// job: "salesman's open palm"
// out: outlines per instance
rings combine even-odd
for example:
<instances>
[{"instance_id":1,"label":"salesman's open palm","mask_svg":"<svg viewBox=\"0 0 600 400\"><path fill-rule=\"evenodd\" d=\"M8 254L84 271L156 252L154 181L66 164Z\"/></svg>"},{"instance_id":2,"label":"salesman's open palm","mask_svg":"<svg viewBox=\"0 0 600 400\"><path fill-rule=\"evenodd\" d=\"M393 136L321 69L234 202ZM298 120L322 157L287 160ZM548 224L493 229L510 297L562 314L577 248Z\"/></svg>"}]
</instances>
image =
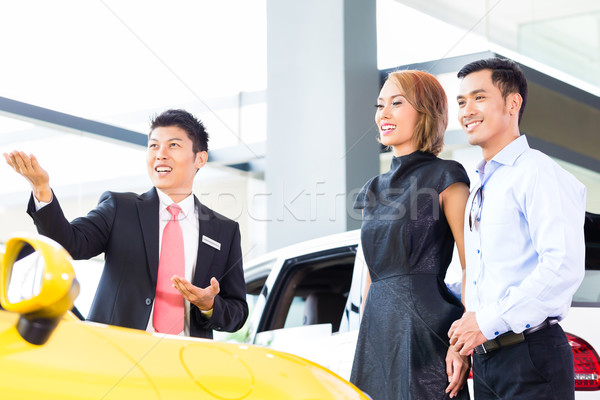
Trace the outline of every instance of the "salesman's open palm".
<instances>
[{"instance_id":1,"label":"salesman's open palm","mask_svg":"<svg viewBox=\"0 0 600 400\"><path fill-rule=\"evenodd\" d=\"M193 285L187 280L185 278L174 275L171 279L173 283L173 287L177 289L181 293L183 297L191 303L197 306L200 310L207 311L213 308L214 303L214 299L220 290L219 283L216 278L212 277L210 286L205 288L201 288Z\"/></svg>"}]
</instances>

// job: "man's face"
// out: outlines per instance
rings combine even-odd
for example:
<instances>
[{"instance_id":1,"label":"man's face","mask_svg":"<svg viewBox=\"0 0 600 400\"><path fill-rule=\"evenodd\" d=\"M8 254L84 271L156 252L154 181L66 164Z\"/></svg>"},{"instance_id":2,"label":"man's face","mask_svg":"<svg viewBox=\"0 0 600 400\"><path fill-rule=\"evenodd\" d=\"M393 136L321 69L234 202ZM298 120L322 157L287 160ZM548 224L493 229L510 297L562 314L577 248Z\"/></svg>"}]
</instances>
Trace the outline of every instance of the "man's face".
<instances>
[{"instance_id":1,"label":"man's face","mask_svg":"<svg viewBox=\"0 0 600 400\"><path fill-rule=\"evenodd\" d=\"M499 88L492 83L492 70L484 69L470 74L463 78L461 82L457 99L459 107L458 118L462 128L466 133L470 145L478 145L485 148L495 144L502 136L511 131L511 116L507 109L506 102Z\"/></svg>"},{"instance_id":2,"label":"man's face","mask_svg":"<svg viewBox=\"0 0 600 400\"><path fill-rule=\"evenodd\" d=\"M207 152L194 153L192 141L184 130L176 126L158 127L150 132L146 157L149 176L154 186L170 196L176 202L191 194L195 172L206 163Z\"/></svg>"}]
</instances>

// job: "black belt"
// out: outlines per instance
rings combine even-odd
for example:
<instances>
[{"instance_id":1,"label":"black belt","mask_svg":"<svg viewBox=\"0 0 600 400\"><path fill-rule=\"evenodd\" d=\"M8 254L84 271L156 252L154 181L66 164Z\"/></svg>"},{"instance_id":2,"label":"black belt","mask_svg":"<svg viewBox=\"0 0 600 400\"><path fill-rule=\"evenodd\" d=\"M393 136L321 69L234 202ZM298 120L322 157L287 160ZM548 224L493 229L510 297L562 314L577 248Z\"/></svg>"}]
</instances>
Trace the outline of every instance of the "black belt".
<instances>
[{"instance_id":1,"label":"black belt","mask_svg":"<svg viewBox=\"0 0 600 400\"><path fill-rule=\"evenodd\" d=\"M547 318L544 322L534 327L529 328L520 333L515 333L511 331L505 333L493 339L489 340L478 346L473 350L478 354L485 354L499 349L505 347L520 343L525 340L525 335L547 328L559 322L557 318Z\"/></svg>"}]
</instances>

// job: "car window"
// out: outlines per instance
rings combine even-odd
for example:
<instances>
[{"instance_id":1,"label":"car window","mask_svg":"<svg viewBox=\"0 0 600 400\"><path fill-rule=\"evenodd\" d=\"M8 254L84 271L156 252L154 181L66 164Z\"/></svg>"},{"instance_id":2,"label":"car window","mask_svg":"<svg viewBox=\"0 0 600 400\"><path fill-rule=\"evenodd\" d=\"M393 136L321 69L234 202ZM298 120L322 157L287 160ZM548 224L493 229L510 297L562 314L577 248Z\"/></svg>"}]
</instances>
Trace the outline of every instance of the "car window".
<instances>
[{"instance_id":1,"label":"car window","mask_svg":"<svg viewBox=\"0 0 600 400\"><path fill-rule=\"evenodd\" d=\"M246 282L246 299L248 304L249 310L250 315L258 299L267 278L267 276L262 276Z\"/></svg>"},{"instance_id":2,"label":"car window","mask_svg":"<svg viewBox=\"0 0 600 400\"><path fill-rule=\"evenodd\" d=\"M356 245L339 249L333 249L323 253L312 254L295 259L287 260L284 264L278 278L277 283L270 295L257 332L319 324L331 324L333 333L338 331L351 284Z\"/></svg>"},{"instance_id":3,"label":"car window","mask_svg":"<svg viewBox=\"0 0 600 400\"><path fill-rule=\"evenodd\" d=\"M294 296L291 304L284 324L284 328L290 328L305 325L305 319L304 312L306 303L306 299L301 296Z\"/></svg>"}]
</instances>

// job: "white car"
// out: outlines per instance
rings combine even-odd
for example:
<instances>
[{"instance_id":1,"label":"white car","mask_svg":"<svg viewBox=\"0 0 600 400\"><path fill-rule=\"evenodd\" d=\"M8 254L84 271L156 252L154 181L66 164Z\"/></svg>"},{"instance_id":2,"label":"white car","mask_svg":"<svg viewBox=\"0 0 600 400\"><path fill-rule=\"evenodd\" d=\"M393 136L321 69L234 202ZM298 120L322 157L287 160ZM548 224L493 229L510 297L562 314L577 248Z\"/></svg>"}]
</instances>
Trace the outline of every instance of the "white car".
<instances>
[{"instance_id":1,"label":"white car","mask_svg":"<svg viewBox=\"0 0 600 400\"><path fill-rule=\"evenodd\" d=\"M359 232L357 230L305 242L270 253L246 265L245 275L251 314L246 326L236 335L236 339L296 354L323 365L348 380L350 374L359 327L361 298L363 291L366 267L359 244ZM574 297L571 311L561 325L568 334L575 360L576 400L599 399L600 383L600 359L596 350L600 347L600 215L588 214L586 220L586 273L584 281ZM451 266L447 279L449 288L455 293L460 293L455 284L460 276L456 266Z\"/></svg>"}]
</instances>

